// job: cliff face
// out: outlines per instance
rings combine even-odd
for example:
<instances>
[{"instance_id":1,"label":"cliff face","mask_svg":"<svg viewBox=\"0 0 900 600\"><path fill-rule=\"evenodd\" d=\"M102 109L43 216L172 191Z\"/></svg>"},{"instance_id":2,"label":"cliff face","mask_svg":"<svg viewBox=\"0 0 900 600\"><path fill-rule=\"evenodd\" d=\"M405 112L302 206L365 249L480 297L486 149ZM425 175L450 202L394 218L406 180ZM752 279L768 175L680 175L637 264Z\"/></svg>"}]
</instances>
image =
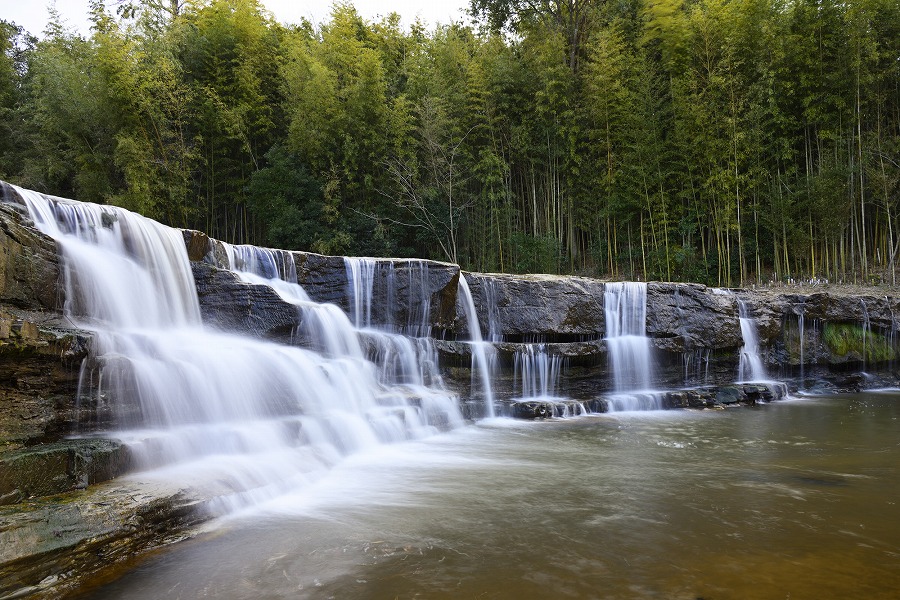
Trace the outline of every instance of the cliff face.
<instances>
[{"instance_id":1,"label":"cliff face","mask_svg":"<svg viewBox=\"0 0 900 600\"><path fill-rule=\"evenodd\" d=\"M58 284L60 273L60 268L57 249L55 242L33 229L18 204L0 203L0 303L28 310L42 310L55 311L62 301ZM11 200L11 190L0 185L0 192Z\"/></svg>"},{"instance_id":2,"label":"cliff face","mask_svg":"<svg viewBox=\"0 0 900 600\"><path fill-rule=\"evenodd\" d=\"M505 341L528 339L563 342L602 338L605 332L603 295L604 285L601 281L580 277L567 277L544 275L526 275L522 276L499 274L465 273L478 316L481 330L485 338L493 336ZM461 333L467 333L468 325L460 314L457 330Z\"/></svg>"},{"instance_id":3,"label":"cliff face","mask_svg":"<svg viewBox=\"0 0 900 600\"><path fill-rule=\"evenodd\" d=\"M16 449L39 440L53 438L71 431L80 365L87 355L89 335L66 324L58 309L63 300L59 283L61 272L56 243L32 228L17 204L0 203L0 396L3 400L0 409L0 450ZM4 197L11 201L11 189L0 186Z\"/></svg>"}]
</instances>

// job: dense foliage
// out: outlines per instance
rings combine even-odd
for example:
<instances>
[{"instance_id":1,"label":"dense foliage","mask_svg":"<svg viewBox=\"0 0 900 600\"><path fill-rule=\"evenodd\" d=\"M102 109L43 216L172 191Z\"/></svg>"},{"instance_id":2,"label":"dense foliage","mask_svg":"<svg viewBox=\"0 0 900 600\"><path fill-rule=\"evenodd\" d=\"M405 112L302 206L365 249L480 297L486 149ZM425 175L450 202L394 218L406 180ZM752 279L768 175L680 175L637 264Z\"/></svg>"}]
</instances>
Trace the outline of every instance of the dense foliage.
<instances>
[{"instance_id":1,"label":"dense foliage","mask_svg":"<svg viewBox=\"0 0 900 600\"><path fill-rule=\"evenodd\" d=\"M122 205L175 226L199 228L221 239L338 254L422 256L454 261L472 270L574 272L619 278L689 280L725 285L796 277L870 281L894 278L900 237L900 5L897 0L579 0L534 3L517 0L472 0L473 25L401 28L396 14L377 22L364 21L350 4L336 4L326 24L280 25L254 0L122 0L111 9L94 0L89 38L67 31L55 17L40 40L0 20L0 178L54 194Z\"/></svg>"}]
</instances>

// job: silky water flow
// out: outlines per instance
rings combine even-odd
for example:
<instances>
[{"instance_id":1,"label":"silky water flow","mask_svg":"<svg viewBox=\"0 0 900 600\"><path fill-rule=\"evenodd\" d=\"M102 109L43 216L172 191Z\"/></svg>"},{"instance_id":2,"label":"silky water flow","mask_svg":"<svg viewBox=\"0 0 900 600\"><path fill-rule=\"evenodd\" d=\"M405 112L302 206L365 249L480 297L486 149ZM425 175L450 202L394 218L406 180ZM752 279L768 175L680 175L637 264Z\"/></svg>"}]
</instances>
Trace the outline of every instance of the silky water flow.
<instances>
[{"instance_id":1,"label":"silky water flow","mask_svg":"<svg viewBox=\"0 0 900 600\"><path fill-rule=\"evenodd\" d=\"M223 513L276 496L315 480L347 456L389 443L424 437L462 424L456 396L445 389L436 370L420 357L434 359L421 344L389 333L367 331L375 352L363 351L359 331L336 306L313 303L297 283L294 267L277 269L275 250L227 247L232 269L247 283L270 285L284 300L296 305L317 351L216 331L203 325L182 233L120 208L68 201L17 188L38 228L58 242L64 267L67 316L93 334L92 357L84 366L83 380L94 389L82 389L81 403L106 404L113 416L114 430L97 434L120 439L128 446L141 476L188 483L215 498L213 509Z\"/></svg>"}]
</instances>

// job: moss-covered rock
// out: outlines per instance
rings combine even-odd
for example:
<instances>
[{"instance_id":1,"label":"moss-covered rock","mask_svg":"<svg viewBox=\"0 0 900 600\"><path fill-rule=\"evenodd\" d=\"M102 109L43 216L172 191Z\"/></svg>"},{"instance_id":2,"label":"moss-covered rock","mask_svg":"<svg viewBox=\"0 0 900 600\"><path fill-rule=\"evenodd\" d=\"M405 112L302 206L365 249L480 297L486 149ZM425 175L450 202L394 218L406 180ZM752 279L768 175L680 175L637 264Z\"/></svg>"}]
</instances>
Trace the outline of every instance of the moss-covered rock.
<instances>
[{"instance_id":1,"label":"moss-covered rock","mask_svg":"<svg viewBox=\"0 0 900 600\"><path fill-rule=\"evenodd\" d=\"M896 352L884 335L853 324L845 323L827 323L823 329L823 340L828 349L836 359L831 362L856 361L863 361L872 363L889 361L896 359Z\"/></svg>"}]
</instances>

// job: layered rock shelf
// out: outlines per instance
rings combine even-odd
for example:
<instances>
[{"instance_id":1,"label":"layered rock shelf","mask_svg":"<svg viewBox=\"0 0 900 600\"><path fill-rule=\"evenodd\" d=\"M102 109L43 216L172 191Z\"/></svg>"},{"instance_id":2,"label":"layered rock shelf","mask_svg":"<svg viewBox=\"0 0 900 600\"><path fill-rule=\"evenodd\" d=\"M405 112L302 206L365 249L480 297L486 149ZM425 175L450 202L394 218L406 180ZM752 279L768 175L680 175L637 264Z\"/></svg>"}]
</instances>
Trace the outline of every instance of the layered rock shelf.
<instances>
[{"instance_id":1,"label":"layered rock shelf","mask_svg":"<svg viewBox=\"0 0 900 600\"><path fill-rule=\"evenodd\" d=\"M745 301L758 328L761 359L774 376L833 376L851 386L860 385L860 378L846 373L866 369L891 381L898 350L897 330L900 300L896 294L874 288L855 294L839 288L800 290L795 288L723 290L696 284L651 282L647 286L646 331L658 362L662 384L669 386L703 383L689 372L703 372L716 383L730 383L743 342L738 317L738 299ZM471 366L470 328L458 298L459 278L466 277L482 333L494 348L501 370L513 367L514 357L529 344L541 343L548 356L560 356L582 381L588 368L597 385L603 385L607 361L606 330L603 302L605 284L602 280L571 276L490 274L462 272L457 265L419 259L372 259L370 317L373 324L409 324L420 318L424 297L426 333L431 336L449 377L463 382L468 377L452 375ZM15 191L3 183L0 218L0 385L5 395L0 444L9 451L37 443L52 442L75 430L76 420L99 426L107 422L103 407L81 406L77 415L74 401L85 361L89 361L91 334L75 327L63 316L64 296L59 254L55 243L32 227ZM229 269L227 245L196 231L184 231L185 247L190 259L204 323L228 331L290 343L303 320L295 305L280 298L269 286L244 283ZM292 275L313 301L333 303L349 314L354 310L348 288L348 267L345 258L304 252L275 251L289 257L294 269Z\"/></svg>"}]
</instances>

